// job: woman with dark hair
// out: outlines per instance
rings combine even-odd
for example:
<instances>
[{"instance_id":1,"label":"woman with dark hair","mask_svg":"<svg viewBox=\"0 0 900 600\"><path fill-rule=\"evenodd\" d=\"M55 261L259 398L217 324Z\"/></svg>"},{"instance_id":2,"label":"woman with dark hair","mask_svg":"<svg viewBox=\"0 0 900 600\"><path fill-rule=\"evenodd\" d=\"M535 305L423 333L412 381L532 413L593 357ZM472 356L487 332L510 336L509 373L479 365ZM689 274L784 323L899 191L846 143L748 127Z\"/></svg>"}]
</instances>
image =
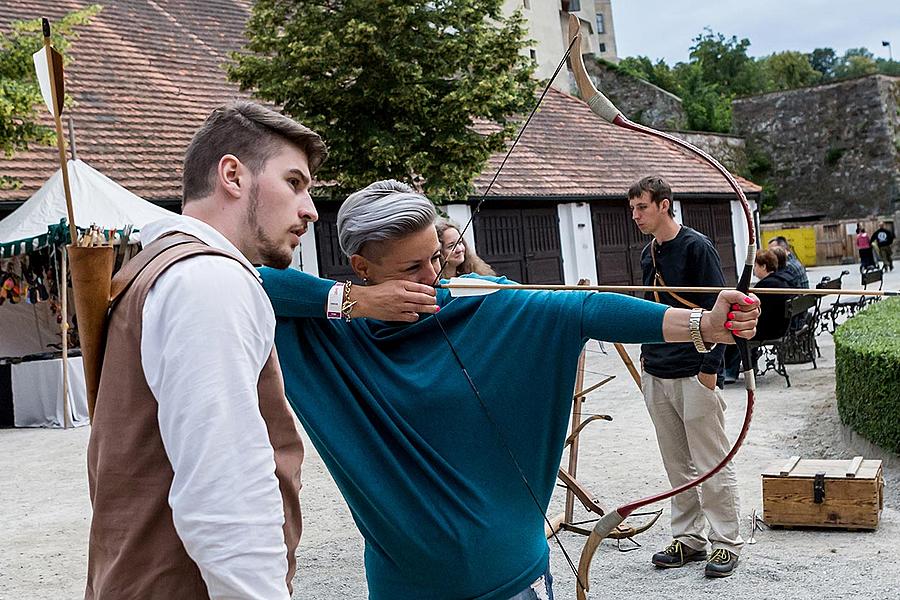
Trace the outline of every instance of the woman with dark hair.
<instances>
[{"instance_id":1,"label":"woman with dark hair","mask_svg":"<svg viewBox=\"0 0 900 600\"><path fill-rule=\"evenodd\" d=\"M441 219L434 223L441 246L441 252L443 268L441 274L444 279L472 273L485 276L497 276L496 272L483 260L477 256L474 249L461 239L460 228L456 223L445 219Z\"/></svg>"}]
</instances>

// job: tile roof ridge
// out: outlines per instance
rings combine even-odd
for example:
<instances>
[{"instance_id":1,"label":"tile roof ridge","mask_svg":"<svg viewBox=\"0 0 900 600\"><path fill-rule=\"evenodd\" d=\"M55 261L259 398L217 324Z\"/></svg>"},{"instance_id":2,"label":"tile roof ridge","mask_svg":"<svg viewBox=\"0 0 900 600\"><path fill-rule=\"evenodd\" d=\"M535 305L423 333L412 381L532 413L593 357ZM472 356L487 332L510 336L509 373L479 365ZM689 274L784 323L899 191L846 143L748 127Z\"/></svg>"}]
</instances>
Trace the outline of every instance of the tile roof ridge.
<instances>
[{"instance_id":1,"label":"tile roof ridge","mask_svg":"<svg viewBox=\"0 0 900 600\"><path fill-rule=\"evenodd\" d=\"M185 32L186 38L196 43L201 46L212 55L219 57L224 61L228 59L228 56L222 54L213 47L208 44L200 37L195 34L191 28L187 27L179 21L176 17L154 0L146 0L147 5L158 11L173 27L179 31Z\"/></svg>"}]
</instances>

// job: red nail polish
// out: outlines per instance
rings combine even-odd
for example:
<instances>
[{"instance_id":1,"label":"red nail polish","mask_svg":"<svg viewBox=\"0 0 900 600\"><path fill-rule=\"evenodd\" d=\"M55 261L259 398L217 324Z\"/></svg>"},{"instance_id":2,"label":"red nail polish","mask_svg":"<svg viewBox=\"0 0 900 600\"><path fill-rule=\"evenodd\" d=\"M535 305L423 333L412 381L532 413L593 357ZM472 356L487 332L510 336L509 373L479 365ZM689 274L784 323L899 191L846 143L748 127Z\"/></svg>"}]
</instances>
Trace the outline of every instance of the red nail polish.
<instances>
[{"instance_id":1,"label":"red nail polish","mask_svg":"<svg viewBox=\"0 0 900 600\"><path fill-rule=\"evenodd\" d=\"M748 297L746 297L745 296L744 301L746 304L754 304L755 302L752 298Z\"/></svg>"},{"instance_id":2,"label":"red nail polish","mask_svg":"<svg viewBox=\"0 0 900 600\"><path fill-rule=\"evenodd\" d=\"M436 313L440 312L440 306L436 306L435 314L438 314Z\"/></svg>"},{"instance_id":3,"label":"red nail polish","mask_svg":"<svg viewBox=\"0 0 900 600\"><path fill-rule=\"evenodd\" d=\"M737 304L734 304L731 306L732 310L737 310L741 307Z\"/></svg>"},{"instance_id":4,"label":"red nail polish","mask_svg":"<svg viewBox=\"0 0 900 600\"><path fill-rule=\"evenodd\" d=\"M734 313L733 312L729 312L727 316L727 317L729 320L733 320L735 317Z\"/></svg>"},{"instance_id":5,"label":"red nail polish","mask_svg":"<svg viewBox=\"0 0 900 600\"><path fill-rule=\"evenodd\" d=\"M733 323L729 321L725 323L725 327L728 329L732 329L733 327Z\"/></svg>"}]
</instances>

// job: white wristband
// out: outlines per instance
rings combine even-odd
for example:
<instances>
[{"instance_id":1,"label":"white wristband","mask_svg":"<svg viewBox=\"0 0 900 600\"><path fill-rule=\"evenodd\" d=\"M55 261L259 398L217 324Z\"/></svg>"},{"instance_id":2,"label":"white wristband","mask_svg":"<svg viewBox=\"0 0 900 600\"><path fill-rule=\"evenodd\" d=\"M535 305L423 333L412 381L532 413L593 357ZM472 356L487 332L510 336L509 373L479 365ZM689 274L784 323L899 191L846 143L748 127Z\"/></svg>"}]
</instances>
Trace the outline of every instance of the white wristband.
<instances>
[{"instance_id":1,"label":"white wristband","mask_svg":"<svg viewBox=\"0 0 900 600\"><path fill-rule=\"evenodd\" d=\"M341 310L343 299L345 284L341 283L335 283L329 291L326 308L326 315L328 319L338 319L342 318Z\"/></svg>"}]
</instances>

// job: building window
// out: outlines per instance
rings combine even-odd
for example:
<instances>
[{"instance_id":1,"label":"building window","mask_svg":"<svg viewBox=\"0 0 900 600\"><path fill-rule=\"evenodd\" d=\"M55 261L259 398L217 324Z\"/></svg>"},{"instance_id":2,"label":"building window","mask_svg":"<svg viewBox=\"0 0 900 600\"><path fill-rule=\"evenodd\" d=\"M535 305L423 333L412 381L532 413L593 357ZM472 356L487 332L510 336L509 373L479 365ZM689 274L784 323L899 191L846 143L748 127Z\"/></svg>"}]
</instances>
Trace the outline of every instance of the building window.
<instances>
[{"instance_id":1,"label":"building window","mask_svg":"<svg viewBox=\"0 0 900 600\"><path fill-rule=\"evenodd\" d=\"M533 49L529 49L529 53L532 60L532 61L537 62L537 58L536 51Z\"/></svg>"},{"instance_id":2,"label":"building window","mask_svg":"<svg viewBox=\"0 0 900 600\"><path fill-rule=\"evenodd\" d=\"M561 0L561 7L564 12L577 12L581 10L580 4L580 0Z\"/></svg>"},{"instance_id":3,"label":"building window","mask_svg":"<svg viewBox=\"0 0 900 600\"><path fill-rule=\"evenodd\" d=\"M604 20L604 15L601 13L596 13L596 22L597 34L601 34L605 33Z\"/></svg>"},{"instance_id":4,"label":"building window","mask_svg":"<svg viewBox=\"0 0 900 600\"><path fill-rule=\"evenodd\" d=\"M605 53L606 51L606 44L601 42L600 44L599 42L599 52L601 53Z\"/></svg>"},{"instance_id":5,"label":"building window","mask_svg":"<svg viewBox=\"0 0 900 600\"><path fill-rule=\"evenodd\" d=\"M523 7L526 9L530 9L530 0L523 0Z\"/></svg>"}]
</instances>

